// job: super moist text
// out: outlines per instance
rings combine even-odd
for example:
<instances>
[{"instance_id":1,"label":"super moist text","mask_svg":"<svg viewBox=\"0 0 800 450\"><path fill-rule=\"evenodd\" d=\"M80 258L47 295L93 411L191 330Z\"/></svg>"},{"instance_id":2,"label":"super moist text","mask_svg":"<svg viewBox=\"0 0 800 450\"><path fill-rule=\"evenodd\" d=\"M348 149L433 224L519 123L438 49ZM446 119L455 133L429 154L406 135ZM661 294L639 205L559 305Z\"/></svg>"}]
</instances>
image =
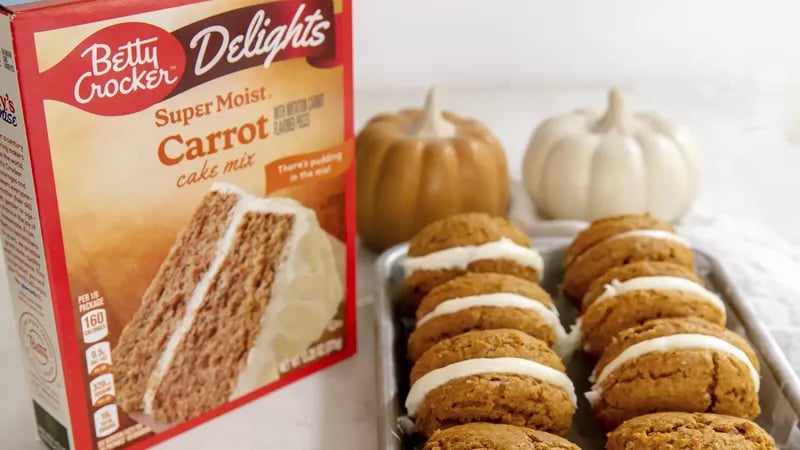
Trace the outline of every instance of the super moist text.
<instances>
[{"instance_id":1,"label":"super moist text","mask_svg":"<svg viewBox=\"0 0 800 450\"><path fill-rule=\"evenodd\" d=\"M190 48L198 51L194 69L195 75L202 75L212 70L224 59L231 65L246 59L264 57L263 66L268 68L281 51L291 48L319 47L326 39L325 31L332 27L331 22L324 17L319 9L310 14L305 13L305 5L301 4L295 13L291 23L271 27L272 21L263 10L256 11L245 32L240 34L234 34L224 25L213 25L203 29L194 36L190 42Z\"/></svg>"}]
</instances>

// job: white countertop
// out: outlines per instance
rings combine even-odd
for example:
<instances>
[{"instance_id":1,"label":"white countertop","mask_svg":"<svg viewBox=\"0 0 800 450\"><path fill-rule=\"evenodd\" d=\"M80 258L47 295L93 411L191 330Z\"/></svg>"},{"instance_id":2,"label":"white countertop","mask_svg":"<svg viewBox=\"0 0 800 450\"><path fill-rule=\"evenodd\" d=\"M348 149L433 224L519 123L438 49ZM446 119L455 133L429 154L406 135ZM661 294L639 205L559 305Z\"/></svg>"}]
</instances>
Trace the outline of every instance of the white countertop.
<instances>
[{"instance_id":1,"label":"white countertop","mask_svg":"<svg viewBox=\"0 0 800 450\"><path fill-rule=\"evenodd\" d=\"M787 140L792 118L782 100L712 91L683 89L679 95L667 89L648 92L628 91L630 104L647 106L684 121L696 131L706 153L706 168L701 195L693 214L695 224L712 221L731 233L731 243L745 230L757 239L747 239L754 259L763 254L775 256L771 260L786 268L800 262L800 200L800 148ZM359 262L359 349L356 356L323 372L318 373L160 445L164 449L196 449L201 448L351 450L374 449L376 440L375 372L370 281L372 256L364 254ZM601 106L605 94L597 90L562 89L558 90L506 90L463 92L442 91L442 99L447 108L485 120L506 146L513 176L519 177L519 162L526 142L535 124L546 116L579 106ZM19 450L44 448L36 442L31 404L28 398L5 275L0 277L0 358L5 368L0 374L0 384L4 392L0 408L0 447ZM797 272L777 270L770 270L779 281L764 285L756 280L743 280L763 295L775 301L769 308L778 308L783 323L775 326L776 333L790 333L782 342L790 343L796 330L791 326L800 322L800 313L789 297L764 293L778 284L787 287L796 280ZM412 105L422 99L423 91L374 94L359 93L356 104L356 125L360 125L375 112ZM738 218L746 219L747 228L731 227L741 222ZM6 269L0 261L0 273Z\"/></svg>"}]
</instances>

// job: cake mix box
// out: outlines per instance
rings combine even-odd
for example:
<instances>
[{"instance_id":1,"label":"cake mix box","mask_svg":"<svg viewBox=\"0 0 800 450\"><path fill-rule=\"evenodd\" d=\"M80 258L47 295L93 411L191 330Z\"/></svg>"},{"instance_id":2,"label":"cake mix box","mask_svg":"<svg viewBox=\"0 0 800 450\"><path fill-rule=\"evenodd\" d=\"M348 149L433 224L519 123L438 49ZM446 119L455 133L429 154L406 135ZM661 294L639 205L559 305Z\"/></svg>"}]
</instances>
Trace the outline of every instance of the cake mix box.
<instances>
[{"instance_id":1,"label":"cake mix box","mask_svg":"<svg viewBox=\"0 0 800 450\"><path fill-rule=\"evenodd\" d=\"M52 449L146 448L355 353L354 208L351 18L349 0L267 1L129 0L48 1L5 3L0 30L0 230L18 329L40 439Z\"/></svg>"}]
</instances>

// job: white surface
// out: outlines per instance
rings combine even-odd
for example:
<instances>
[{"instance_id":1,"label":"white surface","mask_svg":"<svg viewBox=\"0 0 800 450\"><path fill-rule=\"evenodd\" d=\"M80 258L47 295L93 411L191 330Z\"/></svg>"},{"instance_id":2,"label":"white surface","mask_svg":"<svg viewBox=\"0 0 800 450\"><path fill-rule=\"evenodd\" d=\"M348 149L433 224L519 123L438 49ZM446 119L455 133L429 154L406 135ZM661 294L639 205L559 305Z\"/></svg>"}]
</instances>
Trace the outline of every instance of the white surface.
<instances>
[{"instance_id":1,"label":"white surface","mask_svg":"<svg viewBox=\"0 0 800 450\"><path fill-rule=\"evenodd\" d=\"M800 236L798 199L800 195L800 149L789 144L778 122L783 99L766 97L726 96L700 91L656 90L627 92L630 104L652 107L679 118L694 129L707 156L707 168L696 210L704 214L694 214L687 227L692 226L691 240L701 240L733 262L732 275L746 285L746 295L759 305L758 312L771 319L771 329L789 354L800 354L796 325L800 322L800 295L794 287L800 268ZM312 376L165 443L158 449L237 448L243 450L273 448L287 449L366 450L375 448L376 408L374 402L375 379L372 312L369 306L360 308L359 355L328 370ZM442 90L441 100L444 106L487 121L506 147L513 175L518 179L521 154L534 124L549 114L581 105L600 105L606 99L603 89L462 91ZM0 415L0 447L18 450L42 449L34 440L33 412L27 394L5 277L1 276L0 289L0 360L6 364L0 378L4 391ZM425 88L381 94L358 93L356 107L356 124L359 128L372 113L423 102ZM369 303L372 254L360 258L360 302ZM779 231L787 240L770 231L764 224ZM800 367L800 355L793 361ZM391 5L386 0L376 4Z\"/></svg>"}]
</instances>

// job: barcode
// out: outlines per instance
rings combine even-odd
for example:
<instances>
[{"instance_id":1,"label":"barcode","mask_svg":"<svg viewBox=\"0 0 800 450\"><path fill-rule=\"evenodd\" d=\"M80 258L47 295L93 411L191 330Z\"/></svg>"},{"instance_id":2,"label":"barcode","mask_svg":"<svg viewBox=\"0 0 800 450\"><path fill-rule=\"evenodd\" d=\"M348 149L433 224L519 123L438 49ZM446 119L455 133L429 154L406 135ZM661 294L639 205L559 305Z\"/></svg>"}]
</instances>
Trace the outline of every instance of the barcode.
<instances>
[{"instance_id":1,"label":"barcode","mask_svg":"<svg viewBox=\"0 0 800 450\"><path fill-rule=\"evenodd\" d=\"M13 56L11 51L6 49L2 49L2 58L3 68L11 72L15 72L15 67L13 63Z\"/></svg>"}]
</instances>

